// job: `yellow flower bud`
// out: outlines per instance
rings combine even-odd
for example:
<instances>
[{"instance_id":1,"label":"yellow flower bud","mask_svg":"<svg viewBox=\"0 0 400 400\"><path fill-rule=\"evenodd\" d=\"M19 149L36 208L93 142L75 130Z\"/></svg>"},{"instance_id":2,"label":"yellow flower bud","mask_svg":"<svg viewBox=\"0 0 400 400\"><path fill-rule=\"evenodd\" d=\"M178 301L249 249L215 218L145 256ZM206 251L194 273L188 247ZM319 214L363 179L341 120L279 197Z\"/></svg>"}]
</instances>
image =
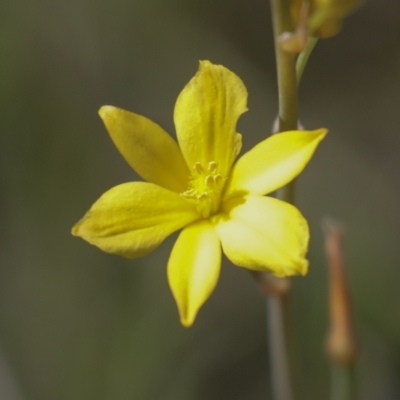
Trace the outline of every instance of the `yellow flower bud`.
<instances>
[{"instance_id":1,"label":"yellow flower bud","mask_svg":"<svg viewBox=\"0 0 400 400\"><path fill-rule=\"evenodd\" d=\"M291 12L294 23L297 26L301 25L302 15L304 8L308 9L307 27L309 35L322 38L330 37L335 35L340 31L342 23L342 19L353 11L358 6L361 4L362 0L291 0Z\"/></svg>"}]
</instances>

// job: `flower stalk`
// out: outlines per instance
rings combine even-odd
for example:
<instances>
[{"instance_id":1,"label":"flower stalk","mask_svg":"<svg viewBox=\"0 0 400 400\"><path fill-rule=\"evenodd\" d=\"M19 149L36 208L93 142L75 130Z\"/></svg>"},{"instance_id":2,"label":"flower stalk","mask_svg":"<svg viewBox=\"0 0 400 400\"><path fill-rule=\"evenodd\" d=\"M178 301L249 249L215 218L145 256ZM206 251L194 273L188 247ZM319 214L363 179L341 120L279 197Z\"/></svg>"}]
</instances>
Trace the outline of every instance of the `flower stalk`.
<instances>
[{"instance_id":1,"label":"flower stalk","mask_svg":"<svg viewBox=\"0 0 400 400\"><path fill-rule=\"evenodd\" d=\"M318 38L314 37L309 37L307 43L305 47L299 55L296 62L296 69L297 85L299 86L304 70L307 64L308 60L318 41Z\"/></svg>"},{"instance_id":2,"label":"flower stalk","mask_svg":"<svg viewBox=\"0 0 400 400\"><path fill-rule=\"evenodd\" d=\"M279 100L279 132L297 129L298 114L297 95L296 60L296 55L285 51L279 43L279 38L283 33L292 31L293 29L290 11L290 0L271 0L271 9L275 47L275 51L277 70L278 94Z\"/></svg>"},{"instance_id":3,"label":"flower stalk","mask_svg":"<svg viewBox=\"0 0 400 400\"><path fill-rule=\"evenodd\" d=\"M274 400L294 400L298 397L295 383L295 364L292 351L293 347L290 332L291 319L290 306L290 283L286 277L287 283L285 292L275 290L282 285L278 279L270 283L271 290L267 298L270 361L271 365L271 383ZM296 129L298 124L298 106L296 64L296 55L285 51L280 44L279 39L283 33L292 31L293 27L290 12L290 0L271 0L271 8L276 60L279 105L278 118L278 132ZM282 200L294 204L294 183L292 182L278 190L277 197Z\"/></svg>"},{"instance_id":4,"label":"flower stalk","mask_svg":"<svg viewBox=\"0 0 400 400\"><path fill-rule=\"evenodd\" d=\"M291 280L288 278L278 278L270 274L258 272L252 272L263 294L267 296L267 317L269 321L268 326L269 351L271 368L271 382L273 399L282 400L292 400L296 398L294 386L298 382L292 378L295 376L293 369L294 365L293 361L294 349L292 346L293 342L291 335L293 333L291 317Z\"/></svg>"}]
</instances>

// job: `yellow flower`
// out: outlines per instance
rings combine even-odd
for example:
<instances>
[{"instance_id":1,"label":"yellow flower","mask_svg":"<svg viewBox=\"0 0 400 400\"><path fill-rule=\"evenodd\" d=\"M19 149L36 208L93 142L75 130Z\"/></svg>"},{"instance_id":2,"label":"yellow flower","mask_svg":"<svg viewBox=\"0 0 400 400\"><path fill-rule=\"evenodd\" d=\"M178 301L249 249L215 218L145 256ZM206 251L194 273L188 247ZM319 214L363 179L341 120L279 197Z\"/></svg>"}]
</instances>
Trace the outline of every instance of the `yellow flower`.
<instances>
[{"instance_id":1,"label":"yellow flower","mask_svg":"<svg viewBox=\"0 0 400 400\"><path fill-rule=\"evenodd\" d=\"M342 23L342 19L352 12L357 7L361 4L362 0L291 0L291 10L293 18L297 25L299 25L302 18L303 8L308 7L308 30L310 35L312 36L324 38L330 37L335 35L340 31Z\"/></svg>"},{"instance_id":2,"label":"yellow flower","mask_svg":"<svg viewBox=\"0 0 400 400\"><path fill-rule=\"evenodd\" d=\"M178 306L182 325L192 325L199 309L211 294L219 278L221 262L221 249L234 264L253 270L273 272L277 277L307 273L308 263L305 258L309 236L307 222L294 206L276 199L264 196L289 182L303 170L327 130L286 132L274 135L260 143L233 164L241 148L241 135L235 131L238 117L247 110L247 91L241 79L224 67L203 60L197 73L178 96L174 113L174 120L179 144L158 125L145 117L110 106L103 106L99 112L113 141L127 162L147 182L132 182L118 185L101 196L80 222L75 225L72 232L107 252L130 258L140 257L154 250L171 233L183 228L174 246L168 262L168 280Z\"/></svg>"}]
</instances>

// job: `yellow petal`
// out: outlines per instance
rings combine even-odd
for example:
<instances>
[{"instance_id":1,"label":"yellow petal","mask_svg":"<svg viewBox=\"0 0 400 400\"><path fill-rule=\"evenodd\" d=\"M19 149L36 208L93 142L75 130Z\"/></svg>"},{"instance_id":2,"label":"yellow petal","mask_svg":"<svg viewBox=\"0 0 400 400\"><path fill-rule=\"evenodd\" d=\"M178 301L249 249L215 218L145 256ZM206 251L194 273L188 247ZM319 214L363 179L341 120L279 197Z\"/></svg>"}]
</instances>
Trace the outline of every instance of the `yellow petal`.
<instances>
[{"instance_id":1,"label":"yellow petal","mask_svg":"<svg viewBox=\"0 0 400 400\"><path fill-rule=\"evenodd\" d=\"M312 156L318 144L324 137L327 131L325 128L313 131L292 131L275 134L271 136L257 145L238 160L233 169L231 177L226 186L224 198L234 197L239 193L247 193L261 195L270 193L290 182L302 171Z\"/></svg>"},{"instance_id":2,"label":"yellow petal","mask_svg":"<svg viewBox=\"0 0 400 400\"><path fill-rule=\"evenodd\" d=\"M174 117L178 140L187 164L191 168L198 162L205 168L213 161L218 164L218 173L226 177L231 166L240 149L240 137L236 133L236 126L239 116L247 110L247 91L243 83L237 75L220 65L214 65L207 61L202 61L196 74L179 95L175 106Z\"/></svg>"},{"instance_id":3,"label":"yellow petal","mask_svg":"<svg viewBox=\"0 0 400 400\"><path fill-rule=\"evenodd\" d=\"M104 106L100 108L99 113L114 143L129 165L145 180L159 185L172 191L181 192L187 189L189 173L188 169L178 145L175 140L158 125L150 120L140 115L110 106Z\"/></svg>"},{"instance_id":4,"label":"yellow petal","mask_svg":"<svg viewBox=\"0 0 400 400\"><path fill-rule=\"evenodd\" d=\"M213 221L216 225L216 229L220 238L224 252L233 263L239 266L254 270L269 271L280 277L299 274L307 274L308 262L305 258L307 250L309 237L308 226L306 221L297 208L287 203L270 197L254 196L249 196L245 198L234 198L224 205L224 214L215 217Z\"/></svg>"},{"instance_id":5,"label":"yellow petal","mask_svg":"<svg viewBox=\"0 0 400 400\"><path fill-rule=\"evenodd\" d=\"M106 252L120 255L129 258L133 258L143 256L157 247L170 234L197 219L198 215L193 205L177 194L151 183L139 182L132 182L119 185L106 192L94 204L81 221L74 226L72 231L73 235L78 236Z\"/></svg>"},{"instance_id":6,"label":"yellow petal","mask_svg":"<svg viewBox=\"0 0 400 400\"><path fill-rule=\"evenodd\" d=\"M178 306L181 322L186 328L192 325L200 308L209 297L216 285L219 277L221 262L221 249L219 240L214 228L207 220L201 220L186 227L181 233L172 251L168 264L168 278L170 286Z\"/></svg>"}]
</instances>

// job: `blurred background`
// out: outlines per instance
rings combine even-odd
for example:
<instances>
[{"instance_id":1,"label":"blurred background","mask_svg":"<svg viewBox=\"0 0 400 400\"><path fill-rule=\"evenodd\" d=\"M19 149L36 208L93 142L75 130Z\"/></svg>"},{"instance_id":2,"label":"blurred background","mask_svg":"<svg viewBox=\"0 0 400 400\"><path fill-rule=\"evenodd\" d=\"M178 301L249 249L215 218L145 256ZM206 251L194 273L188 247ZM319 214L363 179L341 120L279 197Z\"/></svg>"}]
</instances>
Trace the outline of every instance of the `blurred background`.
<instances>
[{"instance_id":1,"label":"blurred background","mask_svg":"<svg viewBox=\"0 0 400 400\"><path fill-rule=\"evenodd\" d=\"M112 0L35 0L2 1L0 20L0 400L258 400L269 398L268 358L265 302L248 272L224 262L220 283L191 329L182 329L166 277L166 264L174 237L144 259L127 260L106 254L69 234L72 226L104 191L120 183L138 179L113 146L96 112L102 104L110 104L143 114L174 134L172 114L176 96L197 70L198 60L207 59L228 67L242 78L249 91L249 111L241 118L239 126L246 150L268 135L277 112L277 88L268 0ZM394 400L400 398L400 190L399 167L400 131L400 3L396 0L369 0L358 12L346 19L340 35L318 43L303 77L300 93L300 115L302 124L309 129L328 127L330 133L297 183L298 205L311 224L310 275L294 281L295 337L305 400L326 399L328 394L329 369L322 349L327 328L327 275L320 220L328 215L345 223L347 260L361 351L357 371L360 400Z\"/></svg>"}]
</instances>

